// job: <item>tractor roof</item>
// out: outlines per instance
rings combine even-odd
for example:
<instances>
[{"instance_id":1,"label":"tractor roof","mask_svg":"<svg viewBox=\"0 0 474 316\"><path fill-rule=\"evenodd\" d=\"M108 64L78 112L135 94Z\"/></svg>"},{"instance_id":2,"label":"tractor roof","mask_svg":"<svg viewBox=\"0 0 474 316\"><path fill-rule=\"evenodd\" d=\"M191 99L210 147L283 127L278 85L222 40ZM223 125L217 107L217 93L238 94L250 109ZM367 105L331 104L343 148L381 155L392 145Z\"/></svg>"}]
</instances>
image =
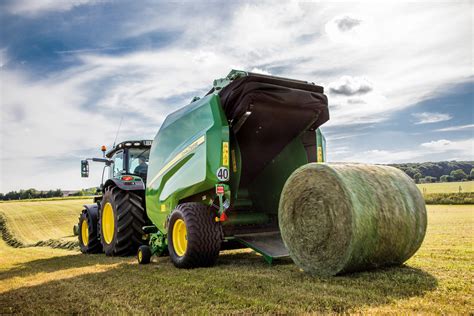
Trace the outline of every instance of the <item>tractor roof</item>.
<instances>
[{"instance_id":1,"label":"tractor roof","mask_svg":"<svg viewBox=\"0 0 474 316\"><path fill-rule=\"evenodd\" d=\"M110 158L114 153L121 149L126 148L150 148L152 144L152 140L128 140L120 143L116 145L110 150L106 153L106 157Z\"/></svg>"}]
</instances>

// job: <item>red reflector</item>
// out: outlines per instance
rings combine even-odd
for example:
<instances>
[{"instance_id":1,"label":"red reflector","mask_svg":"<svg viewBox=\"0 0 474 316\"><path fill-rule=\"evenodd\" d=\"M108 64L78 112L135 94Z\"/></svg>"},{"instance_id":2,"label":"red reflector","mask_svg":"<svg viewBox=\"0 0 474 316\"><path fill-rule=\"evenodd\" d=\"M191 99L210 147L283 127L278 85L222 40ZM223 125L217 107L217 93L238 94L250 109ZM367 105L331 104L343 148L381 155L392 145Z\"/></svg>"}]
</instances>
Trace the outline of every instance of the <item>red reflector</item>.
<instances>
[{"instance_id":1,"label":"red reflector","mask_svg":"<svg viewBox=\"0 0 474 316\"><path fill-rule=\"evenodd\" d=\"M217 186L216 189L216 193L219 194L224 194L224 187L222 186Z\"/></svg>"},{"instance_id":2,"label":"red reflector","mask_svg":"<svg viewBox=\"0 0 474 316\"><path fill-rule=\"evenodd\" d=\"M124 181L130 181L134 179L133 176L122 176L121 180L122 179Z\"/></svg>"},{"instance_id":3,"label":"red reflector","mask_svg":"<svg viewBox=\"0 0 474 316\"><path fill-rule=\"evenodd\" d=\"M222 222L227 220L228 218L228 216L224 213L223 212L220 216L220 221L222 221Z\"/></svg>"}]
</instances>

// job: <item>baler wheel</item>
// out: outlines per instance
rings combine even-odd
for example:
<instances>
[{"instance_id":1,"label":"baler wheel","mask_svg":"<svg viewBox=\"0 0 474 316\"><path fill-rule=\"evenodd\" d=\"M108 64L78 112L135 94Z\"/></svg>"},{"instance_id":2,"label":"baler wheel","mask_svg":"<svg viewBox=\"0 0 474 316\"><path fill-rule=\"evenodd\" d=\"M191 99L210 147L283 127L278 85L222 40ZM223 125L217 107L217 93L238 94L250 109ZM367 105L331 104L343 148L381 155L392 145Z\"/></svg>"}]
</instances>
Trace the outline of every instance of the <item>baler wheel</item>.
<instances>
[{"instance_id":1,"label":"baler wheel","mask_svg":"<svg viewBox=\"0 0 474 316\"><path fill-rule=\"evenodd\" d=\"M90 216L86 209L82 211L82 212L79 218L78 229L78 234L80 249L82 253L97 253L101 252L102 248L99 241L97 233L97 220Z\"/></svg>"},{"instance_id":2,"label":"baler wheel","mask_svg":"<svg viewBox=\"0 0 474 316\"><path fill-rule=\"evenodd\" d=\"M170 257L174 265L179 268L185 268L206 267L214 265L217 260L221 246L223 235L220 223L214 220L215 217L209 208L200 203L187 203L179 204L172 213L170 217L168 233L168 246Z\"/></svg>"},{"instance_id":3,"label":"baler wheel","mask_svg":"<svg viewBox=\"0 0 474 316\"><path fill-rule=\"evenodd\" d=\"M101 233L101 241L104 251L107 256L124 256L137 253L137 248L144 243L142 237L144 233L142 229L146 222L146 214L142 203L143 199L140 195L134 192L121 190L120 188L113 186L106 189L101 203L102 207L99 218Z\"/></svg>"},{"instance_id":4,"label":"baler wheel","mask_svg":"<svg viewBox=\"0 0 474 316\"><path fill-rule=\"evenodd\" d=\"M150 263L151 258L152 254L150 247L146 245L143 245L139 247L137 254L138 263L141 264L146 264Z\"/></svg>"}]
</instances>

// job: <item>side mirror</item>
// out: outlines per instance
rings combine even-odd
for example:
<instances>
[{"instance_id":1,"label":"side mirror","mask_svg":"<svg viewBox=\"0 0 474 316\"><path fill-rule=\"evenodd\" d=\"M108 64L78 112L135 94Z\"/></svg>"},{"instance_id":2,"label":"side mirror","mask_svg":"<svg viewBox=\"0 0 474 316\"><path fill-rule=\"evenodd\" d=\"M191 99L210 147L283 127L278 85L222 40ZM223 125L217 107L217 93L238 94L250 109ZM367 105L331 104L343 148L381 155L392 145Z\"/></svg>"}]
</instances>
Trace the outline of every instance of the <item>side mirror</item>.
<instances>
[{"instance_id":1,"label":"side mirror","mask_svg":"<svg viewBox=\"0 0 474 316\"><path fill-rule=\"evenodd\" d=\"M81 160L81 177L89 177L89 164L87 160Z\"/></svg>"}]
</instances>

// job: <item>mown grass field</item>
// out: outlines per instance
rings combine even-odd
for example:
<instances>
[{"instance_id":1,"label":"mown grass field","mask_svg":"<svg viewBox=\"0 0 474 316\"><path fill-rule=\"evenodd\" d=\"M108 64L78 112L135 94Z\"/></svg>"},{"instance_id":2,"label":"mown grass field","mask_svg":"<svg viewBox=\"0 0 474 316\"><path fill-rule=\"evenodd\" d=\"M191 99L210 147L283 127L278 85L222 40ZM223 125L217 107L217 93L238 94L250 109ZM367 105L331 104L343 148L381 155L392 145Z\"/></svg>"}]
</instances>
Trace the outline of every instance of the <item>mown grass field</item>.
<instances>
[{"instance_id":1,"label":"mown grass field","mask_svg":"<svg viewBox=\"0 0 474 316\"><path fill-rule=\"evenodd\" d=\"M77 224L82 205L93 202L91 199L66 199L62 200L40 201L28 201L0 203L0 213L8 223L8 227L17 241L25 245L30 245L42 241L54 239L61 240L78 240L73 234L73 225Z\"/></svg>"},{"instance_id":2,"label":"mown grass field","mask_svg":"<svg viewBox=\"0 0 474 316\"><path fill-rule=\"evenodd\" d=\"M289 260L270 266L260 257L248 250L222 252L217 267L189 270L175 269L167 257L157 258L148 266L139 266L134 258L110 258L103 255L82 255L77 251L40 247L12 248L0 239L0 313L94 313L210 313L343 312L366 313L458 313L469 314L474 312L473 282L474 272L473 261L474 211L472 205L448 206L429 205L428 209L429 223L427 235L421 249L404 266L328 278L314 278L303 273ZM18 203L0 204L0 209L12 234L27 244L42 239L54 239L69 238L83 202L73 201L56 202Z\"/></svg>"},{"instance_id":3,"label":"mown grass field","mask_svg":"<svg viewBox=\"0 0 474 316\"><path fill-rule=\"evenodd\" d=\"M470 192L474 192L474 181L466 181L464 182L453 182L433 183L417 184L418 187L423 194L444 193L449 193Z\"/></svg>"}]
</instances>

